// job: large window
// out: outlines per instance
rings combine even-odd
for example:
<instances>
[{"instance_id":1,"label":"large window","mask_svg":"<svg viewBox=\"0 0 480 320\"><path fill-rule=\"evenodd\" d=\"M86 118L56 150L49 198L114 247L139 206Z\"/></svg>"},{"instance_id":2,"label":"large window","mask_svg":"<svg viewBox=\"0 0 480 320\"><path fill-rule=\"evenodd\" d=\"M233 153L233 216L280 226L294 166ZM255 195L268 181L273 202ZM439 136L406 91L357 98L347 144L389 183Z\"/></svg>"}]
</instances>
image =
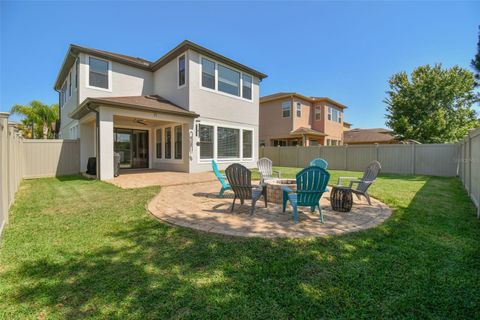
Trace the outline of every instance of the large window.
<instances>
[{"instance_id":1,"label":"large window","mask_svg":"<svg viewBox=\"0 0 480 320\"><path fill-rule=\"evenodd\" d=\"M215 89L215 63L212 61L205 58L202 58L202 86L211 89Z\"/></svg>"},{"instance_id":2,"label":"large window","mask_svg":"<svg viewBox=\"0 0 480 320\"><path fill-rule=\"evenodd\" d=\"M248 75L244 74L242 76L243 85L242 86L242 97L246 99L251 100L252 98L252 77Z\"/></svg>"},{"instance_id":3,"label":"large window","mask_svg":"<svg viewBox=\"0 0 480 320\"><path fill-rule=\"evenodd\" d=\"M297 102L296 105L296 115L297 117L301 117L301 103Z\"/></svg>"},{"instance_id":4,"label":"large window","mask_svg":"<svg viewBox=\"0 0 480 320\"><path fill-rule=\"evenodd\" d=\"M178 86L182 86L185 85L186 79L186 64L185 55L183 55L179 57L178 62Z\"/></svg>"},{"instance_id":5,"label":"large window","mask_svg":"<svg viewBox=\"0 0 480 320\"><path fill-rule=\"evenodd\" d=\"M162 129L157 129L156 132L156 157L158 158L162 158Z\"/></svg>"},{"instance_id":6,"label":"large window","mask_svg":"<svg viewBox=\"0 0 480 320\"><path fill-rule=\"evenodd\" d=\"M165 129L165 159L171 159L171 140L172 136L171 129L170 127L166 128Z\"/></svg>"},{"instance_id":7,"label":"large window","mask_svg":"<svg viewBox=\"0 0 480 320\"><path fill-rule=\"evenodd\" d=\"M316 106L315 109L315 120L320 120L321 118L321 108L320 106Z\"/></svg>"},{"instance_id":8,"label":"large window","mask_svg":"<svg viewBox=\"0 0 480 320\"><path fill-rule=\"evenodd\" d=\"M180 125L181 126L176 126L174 129L174 136L175 140L174 149L174 155L175 159L182 159L182 126Z\"/></svg>"},{"instance_id":9,"label":"large window","mask_svg":"<svg viewBox=\"0 0 480 320\"><path fill-rule=\"evenodd\" d=\"M243 158L252 158L252 150L253 144L252 146L253 136L253 132L250 130L243 130L242 134L243 134Z\"/></svg>"},{"instance_id":10,"label":"large window","mask_svg":"<svg viewBox=\"0 0 480 320\"><path fill-rule=\"evenodd\" d=\"M227 128L223 127L218 127L217 132L217 155L219 159L240 158L240 129Z\"/></svg>"},{"instance_id":11,"label":"large window","mask_svg":"<svg viewBox=\"0 0 480 320\"><path fill-rule=\"evenodd\" d=\"M336 109L336 108L329 107L328 110L328 120L330 120L334 122L338 122L341 123L342 119L342 113L341 111Z\"/></svg>"},{"instance_id":12,"label":"large window","mask_svg":"<svg viewBox=\"0 0 480 320\"><path fill-rule=\"evenodd\" d=\"M237 96L240 96L240 73L229 68L225 67L221 65L218 65L218 90L227 93Z\"/></svg>"},{"instance_id":13,"label":"large window","mask_svg":"<svg viewBox=\"0 0 480 320\"><path fill-rule=\"evenodd\" d=\"M290 117L291 109L291 105L290 101L286 101L281 104L282 109L282 116L285 118Z\"/></svg>"},{"instance_id":14,"label":"large window","mask_svg":"<svg viewBox=\"0 0 480 320\"><path fill-rule=\"evenodd\" d=\"M97 59L98 58L89 57L89 86L107 89L109 88L109 79L108 75L109 69L109 65L108 61Z\"/></svg>"},{"instance_id":15,"label":"large window","mask_svg":"<svg viewBox=\"0 0 480 320\"><path fill-rule=\"evenodd\" d=\"M200 159L213 159L214 155L214 128L213 126L203 125L199 125L200 147Z\"/></svg>"}]
</instances>

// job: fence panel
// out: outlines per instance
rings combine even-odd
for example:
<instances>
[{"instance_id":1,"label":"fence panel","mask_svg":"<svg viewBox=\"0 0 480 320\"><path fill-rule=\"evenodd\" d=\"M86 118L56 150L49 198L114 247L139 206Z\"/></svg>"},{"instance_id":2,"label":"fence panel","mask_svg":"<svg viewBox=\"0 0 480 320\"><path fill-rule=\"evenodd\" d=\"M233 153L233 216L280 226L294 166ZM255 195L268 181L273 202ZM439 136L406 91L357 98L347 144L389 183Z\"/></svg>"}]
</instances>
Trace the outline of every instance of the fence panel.
<instances>
[{"instance_id":1,"label":"fence panel","mask_svg":"<svg viewBox=\"0 0 480 320\"><path fill-rule=\"evenodd\" d=\"M402 174L413 174L414 170L414 151L415 145L378 145L378 156L377 160L381 163L383 172Z\"/></svg>"},{"instance_id":2,"label":"fence panel","mask_svg":"<svg viewBox=\"0 0 480 320\"><path fill-rule=\"evenodd\" d=\"M458 147L454 144L424 144L415 146L415 174L446 176L454 176L457 174L458 152Z\"/></svg>"},{"instance_id":3,"label":"fence panel","mask_svg":"<svg viewBox=\"0 0 480 320\"><path fill-rule=\"evenodd\" d=\"M366 145L364 146L349 146L346 148L347 162L346 160L347 166L347 170L352 171L363 171L368 164L372 161L376 160L377 157L376 152L376 145Z\"/></svg>"},{"instance_id":4,"label":"fence panel","mask_svg":"<svg viewBox=\"0 0 480 320\"><path fill-rule=\"evenodd\" d=\"M470 184L470 195L478 210L477 214L480 219L480 128L475 131L471 132L469 136L470 140L469 142L470 146L470 171L471 175L469 180Z\"/></svg>"},{"instance_id":5,"label":"fence panel","mask_svg":"<svg viewBox=\"0 0 480 320\"><path fill-rule=\"evenodd\" d=\"M341 146L328 146L324 147L321 147L320 157L324 159L329 163L328 168L334 170L346 170L346 148Z\"/></svg>"},{"instance_id":6,"label":"fence panel","mask_svg":"<svg viewBox=\"0 0 480 320\"><path fill-rule=\"evenodd\" d=\"M304 167L308 166L311 161L312 160L320 157L320 147L316 146L312 146L310 147L298 147L298 166L300 167Z\"/></svg>"},{"instance_id":7,"label":"fence panel","mask_svg":"<svg viewBox=\"0 0 480 320\"><path fill-rule=\"evenodd\" d=\"M80 147L79 140L24 140L24 159L25 163L24 168L25 171L24 178L34 178L59 176L73 174L78 174L80 171Z\"/></svg>"},{"instance_id":8,"label":"fence panel","mask_svg":"<svg viewBox=\"0 0 480 320\"><path fill-rule=\"evenodd\" d=\"M297 167L297 147L276 147L280 150L278 150L279 154L279 162L276 162L281 166L293 167Z\"/></svg>"}]
</instances>

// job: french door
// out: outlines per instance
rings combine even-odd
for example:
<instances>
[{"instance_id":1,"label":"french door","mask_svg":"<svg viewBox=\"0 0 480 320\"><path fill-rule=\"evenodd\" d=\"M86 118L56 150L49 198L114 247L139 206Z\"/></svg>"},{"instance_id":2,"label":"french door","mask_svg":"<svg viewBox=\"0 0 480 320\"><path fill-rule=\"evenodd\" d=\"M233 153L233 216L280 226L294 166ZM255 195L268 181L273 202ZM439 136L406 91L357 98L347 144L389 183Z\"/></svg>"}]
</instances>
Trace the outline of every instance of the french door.
<instances>
[{"instance_id":1,"label":"french door","mask_svg":"<svg viewBox=\"0 0 480 320\"><path fill-rule=\"evenodd\" d=\"M148 168L148 157L149 153L148 146L148 131L144 130L116 128L114 130L114 151L120 154L120 168Z\"/></svg>"}]
</instances>

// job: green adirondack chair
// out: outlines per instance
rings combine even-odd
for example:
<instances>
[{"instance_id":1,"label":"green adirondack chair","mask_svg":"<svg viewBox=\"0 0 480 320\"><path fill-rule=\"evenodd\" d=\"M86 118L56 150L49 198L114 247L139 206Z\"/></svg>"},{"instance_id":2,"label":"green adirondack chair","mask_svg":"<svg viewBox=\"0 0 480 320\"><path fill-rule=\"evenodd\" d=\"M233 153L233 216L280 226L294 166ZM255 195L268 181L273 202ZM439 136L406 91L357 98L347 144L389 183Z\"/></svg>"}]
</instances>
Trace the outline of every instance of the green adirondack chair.
<instances>
[{"instance_id":1,"label":"green adirondack chair","mask_svg":"<svg viewBox=\"0 0 480 320\"><path fill-rule=\"evenodd\" d=\"M310 163L310 166L317 166L322 168L326 170L328 167L328 162L325 160L321 158L315 158L317 159L313 159Z\"/></svg>"},{"instance_id":2,"label":"green adirondack chair","mask_svg":"<svg viewBox=\"0 0 480 320\"><path fill-rule=\"evenodd\" d=\"M231 190L231 186L226 181L226 176L221 174L215 161L213 159L212 161L212 168L215 175L221 184L221 190L220 188L219 196L221 196L221 198L226 190Z\"/></svg>"},{"instance_id":3,"label":"green adirondack chair","mask_svg":"<svg viewBox=\"0 0 480 320\"><path fill-rule=\"evenodd\" d=\"M311 166L304 169L297 174L296 177L297 190L295 191L287 187L283 187L283 212L285 212L287 203L289 200L293 208L294 222L298 224L298 215L297 206L307 206L311 208L311 212L314 212L317 206L319 209L321 222L323 223L323 212L320 204L320 200L325 190L331 175L324 169L317 166Z\"/></svg>"}]
</instances>

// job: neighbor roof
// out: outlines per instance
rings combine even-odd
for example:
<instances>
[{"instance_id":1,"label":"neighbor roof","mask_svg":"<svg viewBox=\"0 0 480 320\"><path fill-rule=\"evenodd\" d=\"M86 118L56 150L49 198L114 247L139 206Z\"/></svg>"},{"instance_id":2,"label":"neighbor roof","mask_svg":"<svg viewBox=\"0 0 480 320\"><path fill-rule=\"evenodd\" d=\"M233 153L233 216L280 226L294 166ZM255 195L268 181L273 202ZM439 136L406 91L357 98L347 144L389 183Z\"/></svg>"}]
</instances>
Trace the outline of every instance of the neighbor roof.
<instances>
[{"instance_id":1,"label":"neighbor roof","mask_svg":"<svg viewBox=\"0 0 480 320\"><path fill-rule=\"evenodd\" d=\"M319 131L309 128L303 127L301 127L297 129L290 132L290 135L302 135L304 134L322 136L326 136L328 135L323 132Z\"/></svg>"},{"instance_id":2,"label":"neighbor roof","mask_svg":"<svg viewBox=\"0 0 480 320\"><path fill-rule=\"evenodd\" d=\"M84 100L81 105L74 110L69 116L75 119L79 119L92 110L88 108L101 105L114 106L118 108L122 108L131 109L151 111L166 114L170 114L191 117L198 117L199 115L194 112L186 110L164 98L157 95L150 95L146 96L111 97L95 98L88 98Z\"/></svg>"},{"instance_id":3,"label":"neighbor roof","mask_svg":"<svg viewBox=\"0 0 480 320\"><path fill-rule=\"evenodd\" d=\"M395 138L392 131L387 129L381 128L373 128L369 129L353 129L348 131L344 131L344 144L353 143L366 143L383 142L387 142L395 140Z\"/></svg>"},{"instance_id":4,"label":"neighbor roof","mask_svg":"<svg viewBox=\"0 0 480 320\"><path fill-rule=\"evenodd\" d=\"M111 52L107 51L89 48L71 44L65 58L61 68L57 76L54 87L55 90L59 90L73 63L80 52L97 56L98 57L154 72L169 62L183 52L189 49L199 52L203 55L232 66L240 70L262 79L267 77L267 75L245 65L239 63L231 59L192 42L188 40L185 40L157 60L153 62L140 58Z\"/></svg>"},{"instance_id":5,"label":"neighbor roof","mask_svg":"<svg viewBox=\"0 0 480 320\"><path fill-rule=\"evenodd\" d=\"M310 97L294 92L280 92L266 96L260 98L260 103L262 103L279 99L289 98L296 97L307 101L312 103L317 102L327 102L335 105L343 109L347 108L347 106L327 97Z\"/></svg>"}]
</instances>

